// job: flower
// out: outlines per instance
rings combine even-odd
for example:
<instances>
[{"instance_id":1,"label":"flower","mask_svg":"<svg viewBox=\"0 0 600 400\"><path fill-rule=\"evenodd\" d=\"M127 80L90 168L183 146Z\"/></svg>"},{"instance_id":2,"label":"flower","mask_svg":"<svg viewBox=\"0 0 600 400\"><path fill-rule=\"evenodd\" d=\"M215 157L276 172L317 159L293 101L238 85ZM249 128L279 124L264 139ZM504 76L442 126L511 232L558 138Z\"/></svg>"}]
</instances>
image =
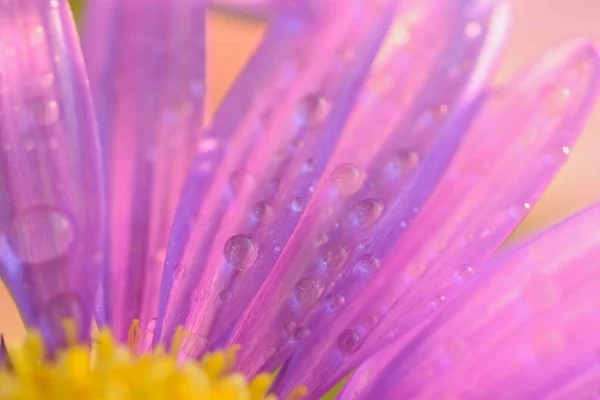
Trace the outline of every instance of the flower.
<instances>
[{"instance_id":1,"label":"flower","mask_svg":"<svg viewBox=\"0 0 600 400\"><path fill-rule=\"evenodd\" d=\"M558 46L503 87L488 86L508 24L508 4L489 0L386 0L268 1L271 24L262 42L212 119L204 122L204 0L89 0L83 35L83 58L67 4L61 0L20 0L0 3L1 76L0 129L4 232L0 270L27 324L40 330L21 351L7 353L0 345L0 359L15 364L0 375L4 387L58 387L57 397L80 385L97 397L115 395L111 383L142 385L140 393L204 394L263 397L272 378L259 372L280 369L272 390L284 397L305 386L308 398L317 398L358 367L343 396L362 398L433 397L445 392L475 398L559 395L561 390L579 390L596 376L590 360L597 333L593 310L596 282L591 264L600 244L594 228L598 213L595 207L519 249L486 262L531 209L549 182L566 160L598 94L598 47L579 38ZM90 370L91 317L103 328L98 339L99 359ZM257 379L248 384L241 375L228 374L237 346L236 371ZM564 253L548 252L564 242ZM36 363L46 353L50 361Z\"/></svg>"}]
</instances>

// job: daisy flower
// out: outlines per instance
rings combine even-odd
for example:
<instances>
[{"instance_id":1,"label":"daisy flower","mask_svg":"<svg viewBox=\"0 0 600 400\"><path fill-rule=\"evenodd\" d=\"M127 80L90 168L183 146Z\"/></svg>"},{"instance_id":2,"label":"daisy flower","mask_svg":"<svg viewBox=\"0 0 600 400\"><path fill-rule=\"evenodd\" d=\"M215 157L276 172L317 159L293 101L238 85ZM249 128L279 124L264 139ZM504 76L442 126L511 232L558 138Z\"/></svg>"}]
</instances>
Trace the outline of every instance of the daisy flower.
<instances>
[{"instance_id":1,"label":"daisy flower","mask_svg":"<svg viewBox=\"0 0 600 400\"><path fill-rule=\"evenodd\" d=\"M0 3L0 195L3 203L0 272L31 332L23 346L10 350L0 341L0 399L68 398L115 399L176 397L206 399L319 398L353 372L339 398L476 399L572 399L595 395L600 376L596 361L600 335L600 281L594 267L600 251L600 208L595 206L524 245L493 255L535 204L570 153L596 99L599 87L600 54L595 44L576 38L555 47L500 88L489 85L509 23L508 2L489 0L286 0L225 2L269 15L270 23L262 41L213 116L205 119L205 0L87 0L81 48L68 3L63 0L5 0Z\"/></svg>"}]
</instances>

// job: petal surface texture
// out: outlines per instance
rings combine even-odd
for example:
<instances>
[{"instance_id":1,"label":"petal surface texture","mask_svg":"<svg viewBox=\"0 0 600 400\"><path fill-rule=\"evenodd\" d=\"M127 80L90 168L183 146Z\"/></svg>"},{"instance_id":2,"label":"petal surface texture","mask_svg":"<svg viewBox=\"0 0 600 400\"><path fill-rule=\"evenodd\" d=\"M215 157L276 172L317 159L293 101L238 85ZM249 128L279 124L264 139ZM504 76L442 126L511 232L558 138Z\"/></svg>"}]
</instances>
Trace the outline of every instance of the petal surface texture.
<instances>
[{"instance_id":1,"label":"petal surface texture","mask_svg":"<svg viewBox=\"0 0 600 400\"><path fill-rule=\"evenodd\" d=\"M473 275L523 219L564 162L588 115L598 92L598 50L587 42L573 41L560 46L519 76L508 86L487 94L479 112L468 129L457 153L429 196L425 189L430 185L435 165L443 157L437 154L418 171L409 190L386 208L399 207L380 220L371 239L372 247L366 250L381 261L376 273L367 279L360 291L354 293L339 280L333 285L347 301L325 323L321 313L308 320L307 327L312 333L278 375L277 390L285 394L299 385L308 385L313 396L324 394L332 383L340 379L392 339L407 335L437 311ZM394 230L403 225L407 227L400 235ZM254 326L260 325L263 317L257 316ZM451 125L450 131L464 128Z\"/></svg>"},{"instance_id":2,"label":"petal surface texture","mask_svg":"<svg viewBox=\"0 0 600 400\"><path fill-rule=\"evenodd\" d=\"M597 311L600 304L600 277L597 260L600 255L600 205L596 205L560 224L529 243L491 260L470 286L452 301L436 318L433 323L401 349L393 345L364 364L358 371L340 397L344 399L380 398L413 399L464 398L475 399L574 399L595 398L600 378L596 350L600 344L600 318Z\"/></svg>"},{"instance_id":3,"label":"petal surface texture","mask_svg":"<svg viewBox=\"0 0 600 400\"><path fill-rule=\"evenodd\" d=\"M202 130L205 78L204 0L89 0L83 44L98 116L109 185L110 262L106 271L99 306L99 324L109 323L119 341L125 340L132 320L139 319L143 330L151 331L156 322L159 293L169 231L183 184L196 152L197 139ZM147 348L151 338L144 338L142 345Z\"/></svg>"},{"instance_id":4,"label":"petal surface texture","mask_svg":"<svg viewBox=\"0 0 600 400\"><path fill-rule=\"evenodd\" d=\"M50 350L64 344L63 321L70 318L79 326L79 338L88 340L96 288L104 260L104 224L105 216L98 136L84 64L76 31L67 1L18 0L1 2L0 7L0 198L0 273L11 292L27 325L38 327L44 335Z\"/></svg>"}]
</instances>

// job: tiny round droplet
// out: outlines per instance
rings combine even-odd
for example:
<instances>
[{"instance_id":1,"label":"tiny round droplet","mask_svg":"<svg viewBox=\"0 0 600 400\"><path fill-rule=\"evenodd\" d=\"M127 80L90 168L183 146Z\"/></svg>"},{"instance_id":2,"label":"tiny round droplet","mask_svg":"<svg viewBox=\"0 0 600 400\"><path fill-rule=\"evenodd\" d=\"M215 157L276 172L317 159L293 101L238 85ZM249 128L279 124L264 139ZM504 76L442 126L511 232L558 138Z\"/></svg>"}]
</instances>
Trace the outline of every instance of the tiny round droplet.
<instances>
[{"instance_id":1,"label":"tiny round droplet","mask_svg":"<svg viewBox=\"0 0 600 400\"><path fill-rule=\"evenodd\" d=\"M291 206L292 210L293 210L296 212L301 212L304 210L305 206L305 200L301 197L296 197L292 199Z\"/></svg>"},{"instance_id":2,"label":"tiny round droplet","mask_svg":"<svg viewBox=\"0 0 600 400\"><path fill-rule=\"evenodd\" d=\"M455 274L458 279L463 280L469 279L473 274L473 268L468 265L464 265L460 267L459 267L456 272Z\"/></svg>"},{"instance_id":3,"label":"tiny round droplet","mask_svg":"<svg viewBox=\"0 0 600 400\"><path fill-rule=\"evenodd\" d=\"M357 192L360 188L362 184L362 178L360 170L353 164L348 163L346 164L342 164L336 167L332 174L332 180L339 192L341 196L349 196Z\"/></svg>"},{"instance_id":4,"label":"tiny round droplet","mask_svg":"<svg viewBox=\"0 0 600 400\"><path fill-rule=\"evenodd\" d=\"M15 255L25 262L32 263L43 263L59 257L66 253L74 241L74 228L70 218L60 210L49 206L39 206L18 212L13 217L7 232L8 240Z\"/></svg>"},{"instance_id":5,"label":"tiny round droplet","mask_svg":"<svg viewBox=\"0 0 600 400\"><path fill-rule=\"evenodd\" d=\"M324 234L319 234L315 236L314 241L314 242L316 246L320 246L326 243L327 241L327 236Z\"/></svg>"},{"instance_id":6,"label":"tiny round droplet","mask_svg":"<svg viewBox=\"0 0 600 400\"><path fill-rule=\"evenodd\" d=\"M321 281L311 278L304 278L297 283L296 288L296 292L298 300L304 305L308 306L312 305L317 302L317 301L323 293L324 287Z\"/></svg>"},{"instance_id":7,"label":"tiny round droplet","mask_svg":"<svg viewBox=\"0 0 600 400\"><path fill-rule=\"evenodd\" d=\"M348 258L349 253L347 249L341 245L335 243L331 243L323 246L322 253L322 258L324 265L328 268L332 270L339 270Z\"/></svg>"},{"instance_id":8,"label":"tiny round droplet","mask_svg":"<svg viewBox=\"0 0 600 400\"><path fill-rule=\"evenodd\" d=\"M360 348L361 344L361 340L360 336L356 331L352 330L346 330L340 334L337 341L338 347L342 353L347 354L352 354L356 352Z\"/></svg>"},{"instance_id":9,"label":"tiny round droplet","mask_svg":"<svg viewBox=\"0 0 600 400\"><path fill-rule=\"evenodd\" d=\"M296 329L297 325L294 321L289 321L285 324L284 328L286 332L290 333L294 331Z\"/></svg>"},{"instance_id":10,"label":"tiny round droplet","mask_svg":"<svg viewBox=\"0 0 600 400\"><path fill-rule=\"evenodd\" d=\"M371 274L379 268L380 264L380 260L372 254L365 254L359 259L358 264L358 270L366 274Z\"/></svg>"},{"instance_id":11,"label":"tiny round droplet","mask_svg":"<svg viewBox=\"0 0 600 400\"><path fill-rule=\"evenodd\" d=\"M298 107L298 122L300 126L316 126L324 122L328 116L331 110L331 104L322 96L318 94L308 94L300 100Z\"/></svg>"},{"instance_id":12,"label":"tiny round droplet","mask_svg":"<svg viewBox=\"0 0 600 400\"><path fill-rule=\"evenodd\" d=\"M54 100L50 100L43 98L41 98L34 101L34 110L37 121L39 124L47 126L51 125L58 121L60 115L60 111L58 103Z\"/></svg>"},{"instance_id":13,"label":"tiny round droplet","mask_svg":"<svg viewBox=\"0 0 600 400\"><path fill-rule=\"evenodd\" d=\"M224 247L224 256L227 262L238 269L242 269L243 265L251 255L254 249L254 244L251 238L241 233L230 238L226 243Z\"/></svg>"},{"instance_id":14,"label":"tiny round droplet","mask_svg":"<svg viewBox=\"0 0 600 400\"><path fill-rule=\"evenodd\" d=\"M553 86L545 89L542 95L542 107L547 116L552 118L557 117L563 114L567 108L571 100L572 94L570 89L563 87L559 87Z\"/></svg>"},{"instance_id":15,"label":"tiny round droplet","mask_svg":"<svg viewBox=\"0 0 600 400\"><path fill-rule=\"evenodd\" d=\"M389 174L392 178L396 178L401 176L406 175L412 172L420 162L420 157L419 153L411 150L405 149L399 149L393 156L388 165L387 169Z\"/></svg>"},{"instance_id":16,"label":"tiny round droplet","mask_svg":"<svg viewBox=\"0 0 600 400\"><path fill-rule=\"evenodd\" d=\"M255 219L259 221L263 219L268 213L270 211L270 207L268 203L265 201L260 201L255 204L253 208L252 214Z\"/></svg>"},{"instance_id":17,"label":"tiny round droplet","mask_svg":"<svg viewBox=\"0 0 600 400\"><path fill-rule=\"evenodd\" d=\"M184 265L180 264L178 264L174 266L173 271L173 279L176 280L182 280L185 275L186 271Z\"/></svg>"},{"instance_id":18,"label":"tiny round droplet","mask_svg":"<svg viewBox=\"0 0 600 400\"><path fill-rule=\"evenodd\" d=\"M439 308L446 300L446 297L443 295L437 295L431 302L431 307L435 309Z\"/></svg>"},{"instance_id":19,"label":"tiny round droplet","mask_svg":"<svg viewBox=\"0 0 600 400\"><path fill-rule=\"evenodd\" d=\"M345 304L345 302L346 300L344 296L340 294L335 294L331 299L331 304L334 308L338 308Z\"/></svg>"},{"instance_id":20,"label":"tiny round droplet","mask_svg":"<svg viewBox=\"0 0 600 400\"><path fill-rule=\"evenodd\" d=\"M231 291L227 290L223 291L219 294L219 296L220 300L225 303L226 303L232 300L232 295Z\"/></svg>"},{"instance_id":21,"label":"tiny round droplet","mask_svg":"<svg viewBox=\"0 0 600 400\"><path fill-rule=\"evenodd\" d=\"M300 328L297 328L294 334L294 338L297 340L302 340L307 337L309 333L308 329L307 329L303 327L298 327Z\"/></svg>"},{"instance_id":22,"label":"tiny round droplet","mask_svg":"<svg viewBox=\"0 0 600 400\"><path fill-rule=\"evenodd\" d=\"M363 200L356 205L354 209L354 216L358 224L363 227L370 227L380 216L383 210L383 205L378 201L374 199L369 198Z\"/></svg>"}]
</instances>

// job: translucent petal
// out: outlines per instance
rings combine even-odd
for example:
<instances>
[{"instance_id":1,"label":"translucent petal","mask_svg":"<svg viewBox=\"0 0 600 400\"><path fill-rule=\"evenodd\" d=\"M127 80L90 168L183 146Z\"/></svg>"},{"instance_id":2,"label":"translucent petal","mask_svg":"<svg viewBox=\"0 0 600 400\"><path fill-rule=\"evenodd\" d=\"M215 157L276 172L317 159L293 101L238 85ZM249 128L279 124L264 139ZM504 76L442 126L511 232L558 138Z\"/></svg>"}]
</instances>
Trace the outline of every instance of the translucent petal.
<instances>
[{"instance_id":1,"label":"translucent petal","mask_svg":"<svg viewBox=\"0 0 600 400\"><path fill-rule=\"evenodd\" d=\"M534 65L507 87L489 94L448 169L427 201L423 202L424 191L430 184L433 162L423 166L415 179L411 190L397 201L404 206L379 224L371 236L372 248L367 250L380 259L380 266L360 292L354 293L326 324L318 318L312 319L307 326L314 333L279 374L278 391L285 392L305 383L312 389L311 395L322 394L331 382L342 377L390 339L405 335L440 308L480 267L524 217L565 160L587 117L598 91L598 54L596 48L586 42L574 41L560 46ZM401 223L393 217L404 217L399 211L413 208L414 214L406 223L405 235L398 235L394 229ZM340 294L346 296L346 287L338 285Z\"/></svg>"},{"instance_id":2,"label":"translucent petal","mask_svg":"<svg viewBox=\"0 0 600 400\"><path fill-rule=\"evenodd\" d=\"M171 234L163 283L164 306L156 339L169 342L176 326L182 323L192 334L183 345L183 354L195 356L204 348L216 316L235 318L236 314L221 309L244 300L262 283L303 213L314 191L313 184L322 176L325 165L338 140L354 96L368 69L389 23L394 2L384 1L377 5L360 1L335 0L324 4L315 15L297 17L285 14L274 22L257 52L247 66L218 111L210 128L199 143L199 153L179 207ZM244 275L252 281L242 292L236 288Z\"/></svg>"},{"instance_id":3,"label":"translucent petal","mask_svg":"<svg viewBox=\"0 0 600 400\"><path fill-rule=\"evenodd\" d=\"M77 35L68 3L64 1L19 0L0 2L0 193L0 273L12 293L26 324L41 328L50 348L64 344L62 322L68 318L78 323L80 339L88 339L96 288L104 257L104 201L97 130L83 61Z\"/></svg>"},{"instance_id":4,"label":"translucent petal","mask_svg":"<svg viewBox=\"0 0 600 400\"><path fill-rule=\"evenodd\" d=\"M159 293L169 231L183 184L196 152L197 139L201 133L205 90L205 70L204 0L167 1L163 0L89 0L88 5L84 39L84 48L98 116L109 185L110 261L101 293L99 319L100 324L109 322L117 337L124 341L133 318L140 319L142 328L146 330L154 324L157 312Z\"/></svg>"},{"instance_id":5,"label":"translucent petal","mask_svg":"<svg viewBox=\"0 0 600 400\"><path fill-rule=\"evenodd\" d=\"M244 310L226 339L228 344L241 343L238 367L251 374L261 368L272 369L280 365L302 341L317 322L327 325L345 305L352 301L385 261L385 255L400 238L415 215L413 209L422 204L441 177L462 137L473 111L470 107L492 69L506 26L506 9L485 7L482 2L417 1L404 3L397 15L343 134L340 144L329 161L322 180L316 184L315 195L274 267L269 264L258 266L264 271L272 270L269 275L247 275L235 289L243 300L237 303L238 310L227 309L223 320ZM482 23L482 29L476 38L464 34L465 25L472 21ZM310 152L317 152L322 143L316 142Z\"/></svg>"},{"instance_id":6,"label":"translucent petal","mask_svg":"<svg viewBox=\"0 0 600 400\"><path fill-rule=\"evenodd\" d=\"M433 323L402 349L387 349L364 364L350 382L340 398L380 398L417 399L454 398L487 399L575 399L592 398L597 393L600 371L597 365L597 349L600 344L600 319L597 312L600 301L600 276L597 269L597 260L600 255L600 205L596 205L552 229L533 241L491 261L474 281L434 319Z\"/></svg>"}]
</instances>

